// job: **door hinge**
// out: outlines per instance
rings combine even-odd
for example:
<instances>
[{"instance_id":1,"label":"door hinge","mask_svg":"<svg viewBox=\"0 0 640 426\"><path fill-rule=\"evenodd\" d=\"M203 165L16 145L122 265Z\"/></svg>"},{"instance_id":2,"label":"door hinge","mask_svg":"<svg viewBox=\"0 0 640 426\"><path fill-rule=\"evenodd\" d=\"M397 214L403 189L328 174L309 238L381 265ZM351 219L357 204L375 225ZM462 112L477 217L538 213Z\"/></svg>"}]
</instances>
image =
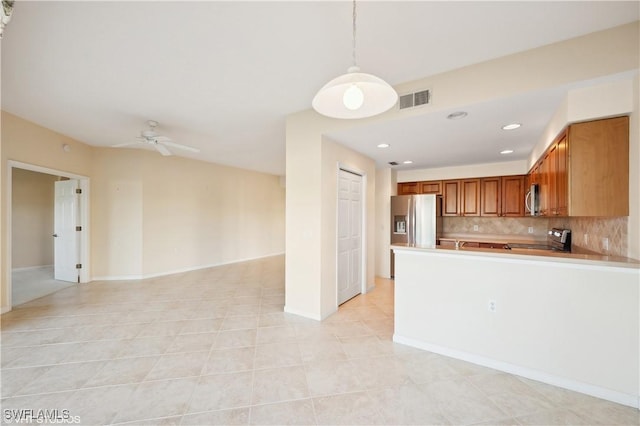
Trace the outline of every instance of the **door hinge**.
<instances>
[{"instance_id":1,"label":"door hinge","mask_svg":"<svg viewBox=\"0 0 640 426\"><path fill-rule=\"evenodd\" d=\"M82 231L82 226L76 226L75 229L77 231Z\"/></svg>"},{"instance_id":2,"label":"door hinge","mask_svg":"<svg viewBox=\"0 0 640 426\"><path fill-rule=\"evenodd\" d=\"M82 269L82 264L76 264L76 269Z\"/></svg>"},{"instance_id":3,"label":"door hinge","mask_svg":"<svg viewBox=\"0 0 640 426\"><path fill-rule=\"evenodd\" d=\"M82 189L78 188L75 190L76 195L77 194L82 194Z\"/></svg>"}]
</instances>

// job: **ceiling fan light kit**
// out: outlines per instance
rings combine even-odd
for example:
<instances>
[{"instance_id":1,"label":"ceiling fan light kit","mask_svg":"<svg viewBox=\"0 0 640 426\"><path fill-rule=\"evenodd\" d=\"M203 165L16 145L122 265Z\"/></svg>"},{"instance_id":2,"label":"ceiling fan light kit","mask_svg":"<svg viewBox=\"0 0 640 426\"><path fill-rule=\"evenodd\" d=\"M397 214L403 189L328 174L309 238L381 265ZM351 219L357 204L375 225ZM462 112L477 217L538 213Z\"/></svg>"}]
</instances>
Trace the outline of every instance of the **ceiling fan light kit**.
<instances>
[{"instance_id":1,"label":"ceiling fan light kit","mask_svg":"<svg viewBox=\"0 0 640 426\"><path fill-rule=\"evenodd\" d=\"M360 72L360 68L356 64L356 1L353 0L353 43L352 47L353 65L349 68L347 73L330 81L324 86L320 90L312 100L312 107L319 113L329 117L343 119L354 119L370 117L383 113L393 107L397 103L398 94L391 86L382 79L373 75Z\"/></svg>"}]
</instances>

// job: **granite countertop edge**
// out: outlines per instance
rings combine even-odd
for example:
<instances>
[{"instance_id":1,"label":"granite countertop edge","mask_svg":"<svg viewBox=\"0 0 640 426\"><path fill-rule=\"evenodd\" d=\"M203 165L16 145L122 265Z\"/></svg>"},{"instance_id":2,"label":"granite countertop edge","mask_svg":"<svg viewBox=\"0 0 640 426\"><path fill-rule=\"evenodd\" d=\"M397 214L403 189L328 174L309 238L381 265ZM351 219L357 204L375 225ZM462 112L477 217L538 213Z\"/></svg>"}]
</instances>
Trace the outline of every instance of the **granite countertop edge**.
<instances>
[{"instance_id":1,"label":"granite countertop edge","mask_svg":"<svg viewBox=\"0 0 640 426\"><path fill-rule=\"evenodd\" d=\"M400 249L445 254L463 254L477 256L499 257L509 259L532 260L582 264L596 266L604 266L628 268L640 270L640 260L615 256L609 256L589 253L571 252L564 252L545 250L525 249L515 250L465 247L457 249L454 247L446 247L438 245L434 247L420 247L397 244L393 244L390 249ZM486 238L477 240L487 242ZM509 240L505 242L516 242L513 240ZM463 241L471 241L466 239Z\"/></svg>"}]
</instances>

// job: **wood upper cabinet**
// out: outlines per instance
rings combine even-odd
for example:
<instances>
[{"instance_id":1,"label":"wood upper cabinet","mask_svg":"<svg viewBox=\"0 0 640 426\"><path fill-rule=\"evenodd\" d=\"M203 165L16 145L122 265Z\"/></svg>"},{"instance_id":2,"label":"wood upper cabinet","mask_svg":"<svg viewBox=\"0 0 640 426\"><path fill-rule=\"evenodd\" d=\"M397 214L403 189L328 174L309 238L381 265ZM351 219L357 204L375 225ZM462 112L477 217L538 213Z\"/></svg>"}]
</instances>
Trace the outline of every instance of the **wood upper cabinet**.
<instances>
[{"instance_id":1,"label":"wood upper cabinet","mask_svg":"<svg viewBox=\"0 0 640 426\"><path fill-rule=\"evenodd\" d=\"M425 182L420 182L421 186L420 191L420 193L425 194L430 194L441 195L443 194L442 185L442 181L423 181Z\"/></svg>"},{"instance_id":2,"label":"wood upper cabinet","mask_svg":"<svg viewBox=\"0 0 640 426\"><path fill-rule=\"evenodd\" d=\"M404 182L402 183L398 183L398 195L404 195L419 194L420 186L418 182Z\"/></svg>"},{"instance_id":3,"label":"wood upper cabinet","mask_svg":"<svg viewBox=\"0 0 640 426\"><path fill-rule=\"evenodd\" d=\"M555 214L559 216L568 216L568 144L566 134L563 134L556 144L555 155L556 166L555 185L555 195L554 199L555 203Z\"/></svg>"},{"instance_id":4,"label":"wood upper cabinet","mask_svg":"<svg viewBox=\"0 0 640 426\"><path fill-rule=\"evenodd\" d=\"M442 181L423 181L419 182L408 182L398 183L398 195L425 194L431 194L442 195Z\"/></svg>"},{"instance_id":5,"label":"wood upper cabinet","mask_svg":"<svg viewBox=\"0 0 640 426\"><path fill-rule=\"evenodd\" d=\"M540 215L545 216L567 216L602 217L629 216L629 120L627 116L573 124L561 133L529 174L530 182L539 184L540 192Z\"/></svg>"},{"instance_id":6,"label":"wood upper cabinet","mask_svg":"<svg viewBox=\"0 0 640 426\"><path fill-rule=\"evenodd\" d=\"M449 180L442 182L443 189L443 193L442 212L443 216L456 216L460 215L460 180Z\"/></svg>"},{"instance_id":7,"label":"wood upper cabinet","mask_svg":"<svg viewBox=\"0 0 640 426\"><path fill-rule=\"evenodd\" d=\"M525 186L526 180L524 175L516 175L514 176L505 176L500 178L501 203L501 216L508 217L520 217L525 216Z\"/></svg>"},{"instance_id":8,"label":"wood upper cabinet","mask_svg":"<svg viewBox=\"0 0 640 426\"><path fill-rule=\"evenodd\" d=\"M567 208L569 216L629 216L629 118L625 116L574 124L568 127L566 141L567 163L567 194L568 204Z\"/></svg>"},{"instance_id":9,"label":"wood upper cabinet","mask_svg":"<svg viewBox=\"0 0 640 426\"><path fill-rule=\"evenodd\" d=\"M481 178L481 216L501 216L502 208L501 181L500 177Z\"/></svg>"},{"instance_id":10,"label":"wood upper cabinet","mask_svg":"<svg viewBox=\"0 0 640 426\"><path fill-rule=\"evenodd\" d=\"M492 177L481 179L481 216L494 217L520 217L525 215L525 175L515 175L513 176Z\"/></svg>"},{"instance_id":11,"label":"wood upper cabinet","mask_svg":"<svg viewBox=\"0 0 640 426\"><path fill-rule=\"evenodd\" d=\"M480 179L466 179L460 181L460 198L461 216L480 216L480 196L481 192L480 187Z\"/></svg>"}]
</instances>

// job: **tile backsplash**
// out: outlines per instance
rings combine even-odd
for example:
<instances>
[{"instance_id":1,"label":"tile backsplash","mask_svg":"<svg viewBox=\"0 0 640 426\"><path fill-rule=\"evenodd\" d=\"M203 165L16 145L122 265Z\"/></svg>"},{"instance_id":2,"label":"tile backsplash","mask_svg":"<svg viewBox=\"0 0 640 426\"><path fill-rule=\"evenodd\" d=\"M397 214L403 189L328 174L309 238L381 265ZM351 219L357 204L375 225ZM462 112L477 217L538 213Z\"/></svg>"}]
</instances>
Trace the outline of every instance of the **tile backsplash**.
<instances>
[{"instance_id":1,"label":"tile backsplash","mask_svg":"<svg viewBox=\"0 0 640 426\"><path fill-rule=\"evenodd\" d=\"M491 217L443 217L443 234L467 234L480 236L483 234L500 236L498 235L519 236L527 239L546 240L547 232L549 227L547 218L531 217L513 218ZM533 233L528 233L529 227L533 228ZM473 229L477 225L477 231Z\"/></svg>"},{"instance_id":2,"label":"tile backsplash","mask_svg":"<svg viewBox=\"0 0 640 426\"><path fill-rule=\"evenodd\" d=\"M628 217L595 217L579 217L557 218L535 217L508 218L468 217L443 217L443 234L461 234L482 236L483 234L497 236L501 235L518 236L524 239L546 240L548 228L556 227L572 229L572 246L593 252L606 255L627 257L628 248L627 233ZM603 243L604 238L608 239L609 249L605 250ZM533 233L529 233L529 228L533 229ZM477 231L473 230L477 225Z\"/></svg>"},{"instance_id":3,"label":"tile backsplash","mask_svg":"<svg viewBox=\"0 0 640 426\"><path fill-rule=\"evenodd\" d=\"M572 246L581 248L593 252L606 255L628 257L628 217L573 217L569 218L556 218L548 220L551 227L565 227L572 230ZM605 249L603 242L604 238L608 239L608 250Z\"/></svg>"}]
</instances>

